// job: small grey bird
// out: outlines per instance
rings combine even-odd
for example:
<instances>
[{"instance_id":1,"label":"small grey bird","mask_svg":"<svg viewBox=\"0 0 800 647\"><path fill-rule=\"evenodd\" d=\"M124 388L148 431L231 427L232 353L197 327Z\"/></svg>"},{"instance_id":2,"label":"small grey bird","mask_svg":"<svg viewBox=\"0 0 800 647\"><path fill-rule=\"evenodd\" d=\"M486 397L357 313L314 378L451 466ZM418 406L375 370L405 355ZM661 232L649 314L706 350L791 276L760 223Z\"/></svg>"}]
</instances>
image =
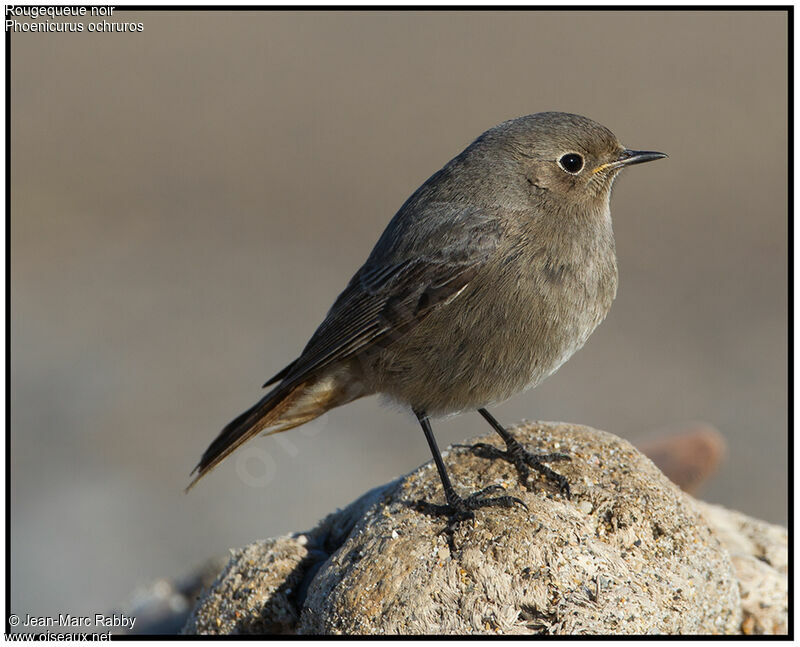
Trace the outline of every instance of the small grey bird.
<instances>
[{"instance_id":1,"label":"small grey bird","mask_svg":"<svg viewBox=\"0 0 800 647\"><path fill-rule=\"evenodd\" d=\"M380 393L411 408L421 424L441 478L451 523L473 517L473 510L486 506L509 506L522 502L511 496L487 497L498 485L461 498L451 484L428 418L476 409L503 438L507 448L503 453L484 444L474 450L512 461L525 484L532 467L569 497L568 481L545 464L569 457L560 454L538 455L529 452L485 409L543 381L576 352L606 315L617 292L617 271L609 201L614 178L627 166L667 157L661 152L627 150L605 126L575 114L548 112L516 118L489 129L424 183L395 214L362 267L354 275L298 358L263 385L276 385L258 403L228 424L203 454L190 487L248 439L261 432L270 434L288 430L360 397Z\"/></svg>"}]
</instances>

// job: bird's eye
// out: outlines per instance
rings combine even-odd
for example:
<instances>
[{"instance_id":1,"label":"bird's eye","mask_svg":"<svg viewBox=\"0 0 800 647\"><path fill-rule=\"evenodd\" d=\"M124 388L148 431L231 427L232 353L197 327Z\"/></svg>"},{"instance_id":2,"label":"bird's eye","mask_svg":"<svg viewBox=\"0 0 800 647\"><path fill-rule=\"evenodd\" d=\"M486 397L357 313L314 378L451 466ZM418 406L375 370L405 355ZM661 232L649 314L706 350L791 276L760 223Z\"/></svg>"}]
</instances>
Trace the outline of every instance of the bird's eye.
<instances>
[{"instance_id":1,"label":"bird's eye","mask_svg":"<svg viewBox=\"0 0 800 647\"><path fill-rule=\"evenodd\" d=\"M571 174L577 174L583 168L584 162L582 156L576 153L567 153L560 158L558 162L562 169Z\"/></svg>"}]
</instances>

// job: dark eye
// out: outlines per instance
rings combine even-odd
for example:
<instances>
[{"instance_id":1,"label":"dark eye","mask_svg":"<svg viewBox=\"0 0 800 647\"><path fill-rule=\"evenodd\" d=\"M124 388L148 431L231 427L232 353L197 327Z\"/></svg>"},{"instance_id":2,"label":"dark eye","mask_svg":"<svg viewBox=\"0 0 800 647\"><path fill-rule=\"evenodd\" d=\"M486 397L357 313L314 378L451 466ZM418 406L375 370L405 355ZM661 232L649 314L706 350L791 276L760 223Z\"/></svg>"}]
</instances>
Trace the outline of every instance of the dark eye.
<instances>
[{"instance_id":1,"label":"dark eye","mask_svg":"<svg viewBox=\"0 0 800 647\"><path fill-rule=\"evenodd\" d=\"M558 161L559 165L567 172L572 174L576 174L583 168L584 162L582 156L576 153L569 153L562 156Z\"/></svg>"}]
</instances>

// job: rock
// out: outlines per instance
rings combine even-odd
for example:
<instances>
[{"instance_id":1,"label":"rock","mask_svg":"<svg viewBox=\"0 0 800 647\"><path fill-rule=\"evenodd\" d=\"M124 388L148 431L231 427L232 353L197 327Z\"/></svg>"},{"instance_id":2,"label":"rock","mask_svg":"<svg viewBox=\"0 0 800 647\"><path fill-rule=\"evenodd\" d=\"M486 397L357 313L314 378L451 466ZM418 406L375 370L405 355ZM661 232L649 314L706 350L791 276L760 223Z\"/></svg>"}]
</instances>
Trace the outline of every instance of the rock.
<instances>
[{"instance_id":1,"label":"rock","mask_svg":"<svg viewBox=\"0 0 800 647\"><path fill-rule=\"evenodd\" d=\"M202 604L193 611L183 633L198 634L280 634L292 632L298 619L297 609L292 597L303 578L302 565L309 552L295 539L283 537L253 543L241 550L234 552L230 561L216 581Z\"/></svg>"},{"instance_id":2,"label":"rock","mask_svg":"<svg viewBox=\"0 0 800 647\"><path fill-rule=\"evenodd\" d=\"M788 634L788 534L785 528L748 517L740 513L699 501L694 502L698 506L731 556L735 574L738 580L743 613L742 633L747 634Z\"/></svg>"},{"instance_id":3,"label":"rock","mask_svg":"<svg viewBox=\"0 0 800 647\"><path fill-rule=\"evenodd\" d=\"M627 442L608 433L573 425L529 422L513 430L518 439L539 452L567 452L573 460L553 465L571 481L572 499L567 501L545 482L536 480L530 492L519 486L515 468L504 461L484 459L461 447L450 448L444 457L455 486L463 494L499 483L528 507L479 509L474 521L463 523L451 538L442 533L446 519L421 512L420 500L436 505L444 501L436 469L430 462L403 478L368 493L342 511L331 514L311 532L259 542L239 551L195 608L183 633L418 634L740 634L743 617L752 618L751 631L780 629L780 591L768 574L748 561L757 545L778 564L781 551L758 541L764 525L742 516L731 528L753 530L733 559L711 527L724 516L722 509L699 505L659 472L652 462ZM742 601L769 601L775 617L759 619L743 608ZM499 439L489 435L476 440L496 444ZM749 569L746 587L736 579Z\"/></svg>"},{"instance_id":4,"label":"rock","mask_svg":"<svg viewBox=\"0 0 800 647\"><path fill-rule=\"evenodd\" d=\"M304 598L308 586L317 570L335 549L343 543L356 522L368 507L374 504L380 492L391 487L394 482L366 493L345 509L329 515L310 533L302 533L256 542L238 551L233 551L230 560L206 594L194 608L182 632L186 634L287 634L295 631L300 609L298 600Z\"/></svg>"}]
</instances>

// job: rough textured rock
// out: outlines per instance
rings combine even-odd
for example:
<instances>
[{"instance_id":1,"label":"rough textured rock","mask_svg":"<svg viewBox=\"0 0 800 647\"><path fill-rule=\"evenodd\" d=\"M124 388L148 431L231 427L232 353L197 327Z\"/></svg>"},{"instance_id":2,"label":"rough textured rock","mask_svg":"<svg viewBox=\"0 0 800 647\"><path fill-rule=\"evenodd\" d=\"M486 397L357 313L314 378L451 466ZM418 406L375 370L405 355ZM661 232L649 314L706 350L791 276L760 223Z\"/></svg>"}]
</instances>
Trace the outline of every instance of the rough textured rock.
<instances>
[{"instance_id":1,"label":"rough textured rock","mask_svg":"<svg viewBox=\"0 0 800 647\"><path fill-rule=\"evenodd\" d=\"M788 634L788 534L785 528L748 517L740 513L699 501L694 501L698 506L731 556L734 569L739 585L743 613L742 634Z\"/></svg>"},{"instance_id":2,"label":"rough textured rock","mask_svg":"<svg viewBox=\"0 0 800 647\"><path fill-rule=\"evenodd\" d=\"M280 634L292 632L297 621L297 609L291 596L301 583L303 576L302 565L308 552L301 543L286 537L256 542L233 554L231 560L215 582L202 605L195 608L183 632L193 634Z\"/></svg>"},{"instance_id":3,"label":"rough textured rock","mask_svg":"<svg viewBox=\"0 0 800 647\"><path fill-rule=\"evenodd\" d=\"M382 493L394 485L396 481L367 493L344 509L328 515L313 531L255 542L238 551L233 551L229 562L192 611L182 633L187 634L280 634L295 633L303 601L317 571L337 547L343 544L355 523L378 499Z\"/></svg>"},{"instance_id":4,"label":"rough textured rock","mask_svg":"<svg viewBox=\"0 0 800 647\"><path fill-rule=\"evenodd\" d=\"M479 509L473 522L463 523L452 538L441 533L446 520L419 511L418 500L441 504L442 491L434 465L428 463L406 477L372 491L347 508L329 516L312 532L256 543L237 553L192 614L184 633L204 633L487 634L714 634L742 632L740 587L746 604L767 600L775 611L774 618L757 619L744 610L754 632L779 629L780 588L746 558L775 551L770 567L781 562L780 552L769 540L756 549L764 528L743 516L732 524L733 536L749 537L732 559L708 524L712 517L726 518L723 510L699 505L663 476L652 462L621 438L585 427L539 422L516 427L515 435L533 449L570 453L572 461L555 465L572 483L572 500L565 500L546 483L534 479L530 493L519 486L515 469L505 461L480 458L465 448L451 448L444 456L455 485L463 494L498 483L523 500L529 509ZM736 578L752 570L745 586ZM753 529L749 536L741 532L749 522ZM478 439L496 444L494 435Z\"/></svg>"}]
</instances>

